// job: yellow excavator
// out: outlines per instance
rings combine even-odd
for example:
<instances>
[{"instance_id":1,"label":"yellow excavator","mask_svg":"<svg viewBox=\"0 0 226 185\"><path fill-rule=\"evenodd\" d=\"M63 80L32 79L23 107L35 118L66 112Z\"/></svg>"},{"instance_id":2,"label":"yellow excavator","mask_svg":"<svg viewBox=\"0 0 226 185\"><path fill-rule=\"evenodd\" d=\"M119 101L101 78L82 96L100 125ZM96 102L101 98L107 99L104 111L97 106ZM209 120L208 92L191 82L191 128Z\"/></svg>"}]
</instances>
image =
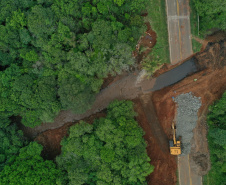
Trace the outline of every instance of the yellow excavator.
<instances>
[{"instance_id":1,"label":"yellow excavator","mask_svg":"<svg viewBox=\"0 0 226 185\"><path fill-rule=\"evenodd\" d=\"M176 127L173 121L172 125L173 135L173 140L171 140L169 141L170 149L170 154L173 155L180 155L181 153L181 143L179 139L177 142L176 137Z\"/></svg>"}]
</instances>

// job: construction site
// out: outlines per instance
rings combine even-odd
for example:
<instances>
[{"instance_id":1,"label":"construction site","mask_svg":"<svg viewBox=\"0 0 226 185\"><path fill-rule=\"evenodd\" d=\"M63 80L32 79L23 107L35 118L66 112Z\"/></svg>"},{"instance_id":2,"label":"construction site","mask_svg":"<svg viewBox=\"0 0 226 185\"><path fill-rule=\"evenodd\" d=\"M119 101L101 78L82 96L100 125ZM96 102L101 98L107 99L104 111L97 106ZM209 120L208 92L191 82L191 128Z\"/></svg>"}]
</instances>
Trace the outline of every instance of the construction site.
<instances>
[{"instance_id":1,"label":"construction site","mask_svg":"<svg viewBox=\"0 0 226 185\"><path fill-rule=\"evenodd\" d=\"M189 175L192 180L198 181L191 184L198 184L203 175L207 173L210 168L210 164L207 139L206 138L207 131L206 116L208 112L208 106L221 97L226 88L225 45L225 33L218 33L217 35L210 37L208 43L200 53L195 54L186 60L181 62L176 65L165 65L150 78L144 77L135 71L131 73L126 73L120 76L106 80L107 84L98 96L92 108L85 113L80 115L75 115L69 111L61 111L54 123L43 124L33 129L21 126L26 136L37 141L44 146L43 155L46 159L53 159L60 154L61 150L60 142L63 137L67 136L67 132L70 126L77 123L81 119L91 124L95 118L105 117L106 113L105 107L114 99L128 99L134 101L134 108L138 115L136 119L145 132L145 139L148 145L147 150L148 154L151 159L151 164L155 166L155 171L146 179L150 184L175 185L179 180L182 185L185 178ZM174 122L176 126L176 140L181 140L181 153L180 157L170 154L170 150L169 141L173 141L172 123ZM178 71L175 69L190 60L194 61L195 69L193 65L187 72L186 78L182 76L178 79L172 79L166 74L171 71L170 76L174 75ZM160 83L164 73L167 77L168 81L164 80L164 84L158 87L154 84ZM180 176L178 179L178 170ZM189 170L184 166L188 166Z\"/></svg>"},{"instance_id":2,"label":"construction site","mask_svg":"<svg viewBox=\"0 0 226 185\"><path fill-rule=\"evenodd\" d=\"M180 6L181 10L173 11L172 5L167 6L167 14L171 64L163 64L151 77L147 76L145 70L140 70L140 61L149 54L156 43L156 34L151 28L149 22L146 23L147 29L144 36L141 37L137 45L137 51L141 46L147 48L141 53L134 51L133 55L136 59L138 65L129 72L125 72L118 76L113 76L109 75L104 81L101 92L96 96L96 100L91 108L83 114L74 114L69 110L60 112L53 123L45 123L32 129L21 125L20 127L28 138L36 141L44 146L42 156L46 159L53 159L62 152L60 143L63 137L67 136L70 127L82 120L92 124L95 119L106 116L106 108L111 101L116 100L132 100L134 104L134 109L137 113L136 120L143 129L145 133L144 138L147 143L147 151L148 155L151 159L151 164L155 167L153 173L146 178L149 185L174 185L178 184L183 185L191 184L196 185L201 185L203 175L207 174L210 169L210 155L208 150L206 117L208 113L208 107L216 100L220 98L226 89L226 64L225 57L226 36L225 32L218 32L208 36L205 40L197 39L202 45L201 51L197 53L192 52L190 32L189 13L186 8L187 4ZM175 19L178 19L179 30L174 30L177 26ZM183 20L179 22L181 13Z\"/></svg>"},{"instance_id":3,"label":"construction site","mask_svg":"<svg viewBox=\"0 0 226 185\"><path fill-rule=\"evenodd\" d=\"M224 131L215 131L213 137L217 138L211 150L210 134L211 128L220 127L218 123L210 123L209 116L216 101L220 99L226 91L226 34L225 29L214 27L200 34L199 19L202 15L196 12L197 20L192 21L193 14L201 0L192 8L190 0L149 1L151 9L143 4L145 9L138 8L145 2L121 1L73 1L39 2L19 8L19 1L12 11L7 9L14 3L3 5L1 29L6 36L0 44L1 66L1 108L2 124L1 131L2 141L0 161L0 184L14 184L18 182L32 184L107 184L189 185L206 185L204 180L213 168L213 151L221 141L225 139ZM136 112L130 111L126 106L114 107L108 106L116 100L130 100L127 106ZM225 173L224 164L219 157L214 174L218 173L218 168L222 164L221 175ZM111 137L106 138L111 142L107 147L103 136L114 129L118 132L111 132ZM115 107L119 108L115 117L108 113ZM219 152L225 150L225 141L222 141ZM128 119L121 116L122 111L128 114ZM133 136L140 136L136 144ZM15 36L21 39L11 43ZM111 172L113 159L119 163L115 162ZM115 123L122 127L117 130ZM217 143L218 133L222 134ZM197 26L197 35L193 34ZM142 151L145 155L136 155ZM4 12L11 12L7 16ZM16 21L19 15L20 21ZM72 164L73 159L76 163Z\"/></svg>"}]
</instances>

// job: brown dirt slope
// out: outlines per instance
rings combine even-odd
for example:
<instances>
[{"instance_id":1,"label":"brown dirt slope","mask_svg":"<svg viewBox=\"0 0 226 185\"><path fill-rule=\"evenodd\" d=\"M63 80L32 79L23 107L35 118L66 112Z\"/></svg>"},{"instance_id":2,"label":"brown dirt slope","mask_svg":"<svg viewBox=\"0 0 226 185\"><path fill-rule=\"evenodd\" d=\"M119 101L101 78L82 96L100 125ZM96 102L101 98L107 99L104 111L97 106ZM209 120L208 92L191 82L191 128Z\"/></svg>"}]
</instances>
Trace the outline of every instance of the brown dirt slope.
<instances>
[{"instance_id":1,"label":"brown dirt slope","mask_svg":"<svg viewBox=\"0 0 226 185\"><path fill-rule=\"evenodd\" d=\"M154 172L146 178L149 185L175 185L177 180L176 173L177 165L175 156L170 155L168 148L168 141L164 133L162 133L162 129L160 125L155 125L154 121L158 123L158 119L154 117L156 116L155 113L146 107L151 107L154 105L151 101L151 95L147 95L144 97L138 98L134 100L135 106L135 110L138 114L137 118L136 119L145 132L145 134L144 138L146 141L148 145L147 146L147 151L148 155L151 159L151 164L155 166Z\"/></svg>"},{"instance_id":2,"label":"brown dirt slope","mask_svg":"<svg viewBox=\"0 0 226 185\"><path fill-rule=\"evenodd\" d=\"M50 160L54 160L56 156L60 154L61 152L61 147L60 143L63 138L64 137L68 136L68 131L70 127L71 126L79 122L70 122L65 124L61 127L56 129L48 130L38 135L35 139L38 143L43 145L44 147L42 152L42 156L46 159ZM84 119L84 121L91 124L92 122L93 124L94 119L97 119L101 117L105 117L106 116L105 109L104 111L94 114ZM27 136L26 134L25 132L25 136ZM32 137L28 135L28 137Z\"/></svg>"},{"instance_id":3,"label":"brown dirt slope","mask_svg":"<svg viewBox=\"0 0 226 185\"><path fill-rule=\"evenodd\" d=\"M186 78L180 82L172 86L163 89L159 91L154 92L153 96L153 100L155 107L160 123L164 130L164 131L169 138L171 134L170 128L171 124L175 117L176 111L176 105L172 98L184 93L192 92L193 95L197 97L201 97L202 105L198 113L198 122L196 128L193 130L194 134L192 141L191 157L192 161L192 170L193 170L200 175L205 175L210 168L209 158L208 145L206 138L207 130L206 120L206 116L208 112L208 107L216 100L220 98L223 93L226 89L226 81L225 48L225 41L222 41L218 43L211 43L207 46L206 50L200 53L195 56L197 63L202 71L196 73Z\"/></svg>"}]
</instances>

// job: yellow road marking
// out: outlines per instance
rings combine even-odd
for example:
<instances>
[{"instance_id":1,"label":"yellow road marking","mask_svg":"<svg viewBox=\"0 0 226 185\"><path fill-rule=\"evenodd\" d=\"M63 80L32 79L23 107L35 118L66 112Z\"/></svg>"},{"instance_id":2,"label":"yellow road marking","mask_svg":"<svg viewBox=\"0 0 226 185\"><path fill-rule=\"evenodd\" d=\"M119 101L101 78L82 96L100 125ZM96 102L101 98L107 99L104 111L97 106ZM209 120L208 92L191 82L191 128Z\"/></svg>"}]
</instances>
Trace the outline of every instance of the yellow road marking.
<instances>
[{"instance_id":1,"label":"yellow road marking","mask_svg":"<svg viewBox=\"0 0 226 185\"><path fill-rule=\"evenodd\" d=\"M188 157L188 161L189 173L190 185L192 185L192 181L190 173L190 165L189 158L189 154L187 155Z\"/></svg>"},{"instance_id":2,"label":"yellow road marking","mask_svg":"<svg viewBox=\"0 0 226 185\"><path fill-rule=\"evenodd\" d=\"M180 55L180 59L182 59L181 46L182 41L181 40L181 34L179 22L179 18L178 20L178 24L179 36L179 41ZM178 0L177 1L177 14L179 17L179 4Z\"/></svg>"},{"instance_id":3,"label":"yellow road marking","mask_svg":"<svg viewBox=\"0 0 226 185\"><path fill-rule=\"evenodd\" d=\"M179 185L181 185L180 172L180 168L179 155L178 157L178 171L179 181Z\"/></svg>"}]
</instances>

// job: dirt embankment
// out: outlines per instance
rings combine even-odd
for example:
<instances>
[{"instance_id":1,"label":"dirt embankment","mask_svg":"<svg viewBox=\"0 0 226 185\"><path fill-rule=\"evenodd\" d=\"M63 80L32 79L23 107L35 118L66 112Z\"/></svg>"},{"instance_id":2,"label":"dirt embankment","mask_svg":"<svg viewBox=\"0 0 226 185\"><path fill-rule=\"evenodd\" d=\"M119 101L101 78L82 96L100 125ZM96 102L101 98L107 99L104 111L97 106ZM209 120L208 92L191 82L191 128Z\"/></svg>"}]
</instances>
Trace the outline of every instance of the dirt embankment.
<instances>
[{"instance_id":1,"label":"dirt embankment","mask_svg":"<svg viewBox=\"0 0 226 185\"><path fill-rule=\"evenodd\" d=\"M198 114L198 121L197 125L193 131L194 135L191 144L191 152L190 154L193 165L191 167L194 171L200 175L205 175L210 168L209 158L208 145L206 138L207 130L206 120L206 116L208 112L208 106L221 97L223 93L226 89L226 80L225 41L222 41L218 43L211 43L207 46L206 50L194 56L201 71L194 74L186 78L180 82L174 85L155 92L153 94L153 100L158 117L159 121L165 132L169 138L171 134L171 124L175 117L176 113L176 105L173 100L173 98L183 93L187 93L191 92L195 97L201 97L202 106L200 108Z\"/></svg>"},{"instance_id":2,"label":"dirt embankment","mask_svg":"<svg viewBox=\"0 0 226 185\"><path fill-rule=\"evenodd\" d=\"M146 22L145 24L147 27L147 29L144 35L140 37L140 41L139 39L137 46L136 44L136 49L133 53L133 55L136 59L137 64L139 65L143 58L144 58L150 53L152 49L155 45L157 41L157 34L153 31L149 22ZM138 67L141 68L141 67L142 66Z\"/></svg>"},{"instance_id":3,"label":"dirt embankment","mask_svg":"<svg viewBox=\"0 0 226 185\"><path fill-rule=\"evenodd\" d=\"M147 143L147 151L148 155L151 159L151 164L155 166L154 172L147 177L147 181L149 185L175 185L177 181L176 170L177 168L176 157L170 154L168 148L168 139L163 132L158 120L154 109L150 110L153 105L151 98L151 94L132 100L135 104L135 110L138 114L136 119L145 132L144 138ZM144 110L147 109L150 108L148 113Z\"/></svg>"},{"instance_id":4,"label":"dirt embankment","mask_svg":"<svg viewBox=\"0 0 226 185\"><path fill-rule=\"evenodd\" d=\"M48 130L38 135L34 140L43 145L44 149L43 147L42 155L45 159L52 160L54 160L56 156L60 154L61 152L61 147L60 143L63 138L64 137L68 136L68 131L70 127L79 122L70 122L65 124L61 127L56 129L50 130ZM91 124L94 120L95 119L106 116L105 110L102 110L104 111L92 115L87 118L84 119L84 121ZM29 133L25 133L24 132L25 136L32 138L32 136L26 135Z\"/></svg>"}]
</instances>

